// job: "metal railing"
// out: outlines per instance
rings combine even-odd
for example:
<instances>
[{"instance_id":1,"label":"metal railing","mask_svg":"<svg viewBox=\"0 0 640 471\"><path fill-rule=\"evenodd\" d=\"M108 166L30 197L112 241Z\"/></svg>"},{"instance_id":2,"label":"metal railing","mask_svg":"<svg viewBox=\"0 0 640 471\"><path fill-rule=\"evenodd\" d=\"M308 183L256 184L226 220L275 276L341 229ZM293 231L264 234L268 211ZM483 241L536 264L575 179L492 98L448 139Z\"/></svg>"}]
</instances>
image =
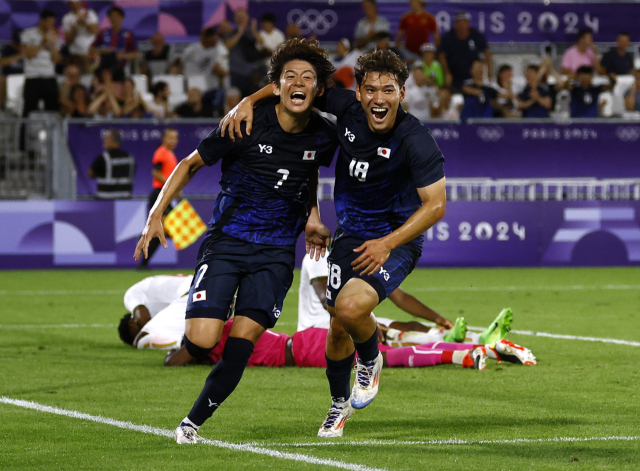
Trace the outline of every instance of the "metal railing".
<instances>
[{"instance_id":1,"label":"metal railing","mask_svg":"<svg viewBox=\"0 0 640 471\"><path fill-rule=\"evenodd\" d=\"M536 179L504 179L476 178L449 178L446 183L447 199L451 201L539 201L588 200L640 200L640 179L606 179L600 180L592 178ZM333 200L335 178L320 178L318 188L318 199L323 200Z\"/></svg>"}]
</instances>

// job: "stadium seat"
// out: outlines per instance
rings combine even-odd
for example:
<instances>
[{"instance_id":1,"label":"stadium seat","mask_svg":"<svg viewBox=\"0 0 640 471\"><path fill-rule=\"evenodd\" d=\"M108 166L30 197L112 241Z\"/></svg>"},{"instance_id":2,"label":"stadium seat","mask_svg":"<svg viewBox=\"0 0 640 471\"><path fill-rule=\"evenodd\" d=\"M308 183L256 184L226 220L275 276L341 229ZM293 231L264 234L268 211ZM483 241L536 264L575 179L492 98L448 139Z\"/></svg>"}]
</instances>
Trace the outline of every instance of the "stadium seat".
<instances>
[{"instance_id":1,"label":"stadium seat","mask_svg":"<svg viewBox=\"0 0 640 471\"><path fill-rule=\"evenodd\" d=\"M23 91L25 79L24 74L12 74L7 76L7 88L6 109L18 116L21 116L23 104Z\"/></svg>"},{"instance_id":2,"label":"stadium seat","mask_svg":"<svg viewBox=\"0 0 640 471\"><path fill-rule=\"evenodd\" d=\"M197 88L203 93L208 90L207 82L205 76L201 75L197 75L193 76L186 76L187 86L187 91L193 88Z\"/></svg>"},{"instance_id":3,"label":"stadium seat","mask_svg":"<svg viewBox=\"0 0 640 471\"><path fill-rule=\"evenodd\" d=\"M166 73L169 64L168 61L161 61L155 60L147 63L152 77L162 75Z\"/></svg>"},{"instance_id":4,"label":"stadium seat","mask_svg":"<svg viewBox=\"0 0 640 471\"><path fill-rule=\"evenodd\" d=\"M134 81L136 90L140 92L140 93L144 93L148 92L149 88L148 87L148 79L146 75L140 75L142 74L138 75L135 75L131 76L132 80Z\"/></svg>"},{"instance_id":5,"label":"stadium seat","mask_svg":"<svg viewBox=\"0 0 640 471\"><path fill-rule=\"evenodd\" d=\"M152 78L152 83L154 84L161 81L165 82L168 84L171 94L185 94L185 81L184 76L180 75L159 75Z\"/></svg>"},{"instance_id":6,"label":"stadium seat","mask_svg":"<svg viewBox=\"0 0 640 471\"><path fill-rule=\"evenodd\" d=\"M168 98L169 108L172 110L176 107L181 104L187 100L187 96L185 93L179 94L174 94L172 93Z\"/></svg>"},{"instance_id":7,"label":"stadium seat","mask_svg":"<svg viewBox=\"0 0 640 471\"><path fill-rule=\"evenodd\" d=\"M623 97L624 95L635 81L634 75L618 75L617 78L616 83L613 90L614 95Z\"/></svg>"}]
</instances>

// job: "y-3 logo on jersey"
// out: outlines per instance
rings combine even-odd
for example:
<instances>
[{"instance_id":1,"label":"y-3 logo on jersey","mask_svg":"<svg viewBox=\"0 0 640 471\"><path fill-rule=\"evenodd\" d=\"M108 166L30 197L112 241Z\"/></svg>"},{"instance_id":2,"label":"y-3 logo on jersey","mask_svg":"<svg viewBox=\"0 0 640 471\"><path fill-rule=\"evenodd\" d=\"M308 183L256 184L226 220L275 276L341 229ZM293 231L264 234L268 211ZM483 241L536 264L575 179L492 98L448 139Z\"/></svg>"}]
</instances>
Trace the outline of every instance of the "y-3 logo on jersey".
<instances>
[{"instance_id":1,"label":"y-3 logo on jersey","mask_svg":"<svg viewBox=\"0 0 640 471\"><path fill-rule=\"evenodd\" d=\"M260 153L272 154L273 149L272 146L259 144Z\"/></svg>"},{"instance_id":2,"label":"y-3 logo on jersey","mask_svg":"<svg viewBox=\"0 0 640 471\"><path fill-rule=\"evenodd\" d=\"M354 142L355 138L355 135L346 128L345 129L345 136L348 138L349 142Z\"/></svg>"}]
</instances>

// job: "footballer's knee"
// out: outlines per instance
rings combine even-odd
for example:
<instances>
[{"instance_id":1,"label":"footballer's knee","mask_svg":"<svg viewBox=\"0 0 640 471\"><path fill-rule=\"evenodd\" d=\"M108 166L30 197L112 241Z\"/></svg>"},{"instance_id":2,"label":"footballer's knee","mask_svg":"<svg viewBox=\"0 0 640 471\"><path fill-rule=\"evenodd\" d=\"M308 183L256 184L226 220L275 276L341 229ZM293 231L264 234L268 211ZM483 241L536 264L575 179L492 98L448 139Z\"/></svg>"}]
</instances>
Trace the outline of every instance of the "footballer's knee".
<instances>
[{"instance_id":1,"label":"footballer's knee","mask_svg":"<svg viewBox=\"0 0 640 471\"><path fill-rule=\"evenodd\" d=\"M336 318L344 325L350 325L354 323L357 323L370 315L371 311L369 304L363 296L357 295L352 295L344 297L340 297L336 300L336 304L335 308L336 312Z\"/></svg>"},{"instance_id":2,"label":"footballer's knee","mask_svg":"<svg viewBox=\"0 0 640 471\"><path fill-rule=\"evenodd\" d=\"M329 333L327 340L330 343L334 345L340 345L347 341L350 341L350 337L338 319L334 318L331 318Z\"/></svg>"},{"instance_id":3,"label":"footballer's knee","mask_svg":"<svg viewBox=\"0 0 640 471\"><path fill-rule=\"evenodd\" d=\"M207 348L208 347L202 347L194 343L185 335L184 338L184 345L187 351L192 357L203 360L208 358L210 353L215 347L215 345L211 347Z\"/></svg>"}]
</instances>

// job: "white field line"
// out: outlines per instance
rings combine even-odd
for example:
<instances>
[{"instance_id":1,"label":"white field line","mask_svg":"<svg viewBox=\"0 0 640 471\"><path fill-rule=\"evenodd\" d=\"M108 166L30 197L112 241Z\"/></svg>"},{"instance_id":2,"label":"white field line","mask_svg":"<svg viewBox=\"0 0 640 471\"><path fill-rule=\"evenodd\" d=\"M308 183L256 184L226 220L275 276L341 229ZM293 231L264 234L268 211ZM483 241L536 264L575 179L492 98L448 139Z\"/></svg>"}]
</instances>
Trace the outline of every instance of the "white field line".
<instances>
[{"instance_id":1,"label":"white field line","mask_svg":"<svg viewBox=\"0 0 640 471\"><path fill-rule=\"evenodd\" d=\"M570 291L593 290L640 290L640 285L574 285L572 286L483 286L477 287L471 286L437 287L421 287L413 288L412 291L423 292L467 292L500 291ZM122 294L125 290L22 290L18 291L0 290L0 295L89 295L103 295ZM289 292L298 292L298 289L292 288Z\"/></svg>"},{"instance_id":2,"label":"white field line","mask_svg":"<svg viewBox=\"0 0 640 471\"><path fill-rule=\"evenodd\" d=\"M0 325L0 328L13 329L26 329L53 328L107 328L116 327L118 324L54 324L30 325L10 324L8 325Z\"/></svg>"},{"instance_id":3,"label":"white field line","mask_svg":"<svg viewBox=\"0 0 640 471\"><path fill-rule=\"evenodd\" d=\"M521 438L517 439L493 440L467 440L455 438L442 440L408 441L384 440L342 441L331 441L300 443L280 443L258 442L250 443L254 446L274 446L292 448L339 446L410 446L421 445L425 446L432 445L497 445L511 444L534 443L586 442L595 441L635 441L640 440L640 436L606 436L604 437L558 437L534 439Z\"/></svg>"},{"instance_id":4,"label":"white field line","mask_svg":"<svg viewBox=\"0 0 640 471\"><path fill-rule=\"evenodd\" d=\"M110 418L82 413L81 412L43 405L35 402L15 399L0 396L0 403L8 404L29 409L100 423L138 432L165 437L173 439L176 431L145 425L139 425L126 421L122 421ZM358 464L346 463L342 461L328 459L324 459L297 453L291 453L274 450L250 444L239 444L202 438L197 442L217 447L229 449L235 451L243 451L285 460L297 461L312 464L329 466L337 468L355 471L385 471L384 469L374 468Z\"/></svg>"},{"instance_id":5,"label":"white field line","mask_svg":"<svg viewBox=\"0 0 640 471\"><path fill-rule=\"evenodd\" d=\"M577 336L539 332L519 330L511 330L510 333L532 336L568 340L576 340L594 342L610 343L631 346L640 346L640 342L608 338L587 337L581 336ZM481 332L486 329L481 327L468 326L468 329Z\"/></svg>"}]
</instances>

